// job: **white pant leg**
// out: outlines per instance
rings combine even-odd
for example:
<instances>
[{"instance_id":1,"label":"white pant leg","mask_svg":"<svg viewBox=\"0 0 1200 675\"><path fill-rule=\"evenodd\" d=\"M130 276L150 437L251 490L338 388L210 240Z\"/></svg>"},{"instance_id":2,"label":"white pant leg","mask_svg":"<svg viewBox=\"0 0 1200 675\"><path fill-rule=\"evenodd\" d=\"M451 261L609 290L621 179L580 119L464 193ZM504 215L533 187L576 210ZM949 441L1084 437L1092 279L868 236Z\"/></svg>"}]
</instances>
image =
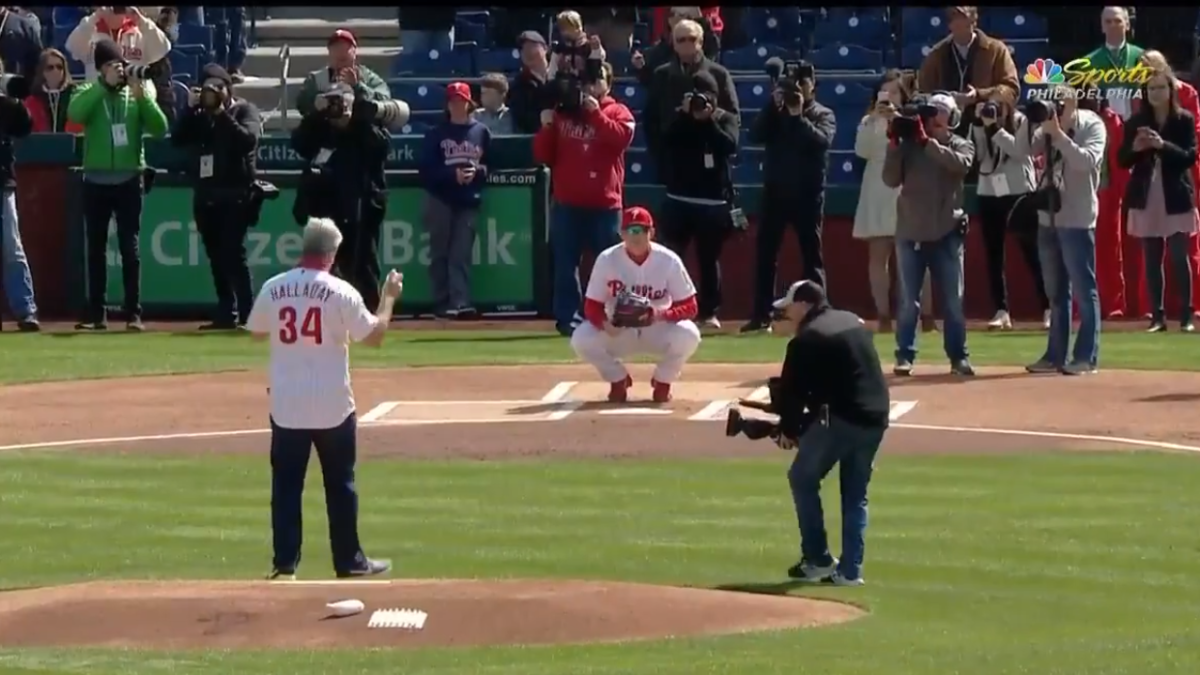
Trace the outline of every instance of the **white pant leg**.
<instances>
[{"instance_id":1,"label":"white pant leg","mask_svg":"<svg viewBox=\"0 0 1200 675\"><path fill-rule=\"evenodd\" d=\"M628 375L628 371L619 359L631 353L636 344L636 331L631 329L622 330L616 337L612 337L586 319L572 333L571 346L579 358L595 367L599 374L608 383L623 381Z\"/></svg>"},{"instance_id":2,"label":"white pant leg","mask_svg":"<svg viewBox=\"0 0 1200 675\"><path fill-rule=\"evenodd\" d=\"M657 382L672 383L678 379L686 363L700 345L702 335L693 321L686 320L675 323L671 322L657 323L640 330L638 349L638 353L649 353L659 358L653 376Z\"/></svg>"}]
</instances>

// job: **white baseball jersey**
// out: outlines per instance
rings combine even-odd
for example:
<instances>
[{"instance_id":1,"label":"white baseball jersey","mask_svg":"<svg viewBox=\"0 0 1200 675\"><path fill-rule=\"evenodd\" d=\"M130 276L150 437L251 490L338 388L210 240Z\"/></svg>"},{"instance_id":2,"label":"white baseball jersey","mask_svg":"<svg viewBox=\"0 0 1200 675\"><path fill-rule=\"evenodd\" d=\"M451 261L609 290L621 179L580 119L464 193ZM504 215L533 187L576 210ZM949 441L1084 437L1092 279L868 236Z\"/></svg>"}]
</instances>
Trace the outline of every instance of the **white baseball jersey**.
<instances>
[{"instance_id":1,"label":"white baseball jersey","mask_svg":"<svg viewBox=\"0 0 1200 675\"><path fill-rule=\"evenodd\" d=\"M271 416L275 423L283 428L324 429L337 427L356 409L349 369L348 346L369 336L378 324L378 318L368 311L359 292L348 283L327 272L304 268L296 268L269 279L259 292L248 321L248 329L255 333L267 333L270 337L270 386Z\"/></svg>"},{"instance_id":2,"label":"white baseball jersey","mask_svg":"<svg viewBox=\"0 0 1200 675\"><path fill-rule=\"evenodd\" d=\"M651 241L651 250L647 258L640 264L632 260L621 243L605 250L597 257L588 282L586 298L605 304L607 314L611 316L617 294L623 290L648 298L657 310L665 310L675 303L689 299L697 293L681 258L667 247Z\"/></svg>"}]
</instances>

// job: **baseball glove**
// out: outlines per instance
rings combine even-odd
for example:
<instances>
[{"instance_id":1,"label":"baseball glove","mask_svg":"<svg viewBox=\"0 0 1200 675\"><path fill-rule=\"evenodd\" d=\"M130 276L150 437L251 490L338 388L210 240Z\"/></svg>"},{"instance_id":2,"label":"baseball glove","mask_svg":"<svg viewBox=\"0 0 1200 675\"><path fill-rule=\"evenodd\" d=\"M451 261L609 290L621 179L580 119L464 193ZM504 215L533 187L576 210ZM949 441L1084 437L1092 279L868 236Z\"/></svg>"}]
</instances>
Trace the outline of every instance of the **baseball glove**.
<instances>
[{"instance_id":1,"label":"baseball glove","mask_svg":"<svg viewBox=\"0 0 1200 675\"><path fill-rule=\"evenodd\" d=\"M646 327L652 323L654 310L649 299L622 290L617 296L611 321L613 326L621 328L635 328Z\"/></svg>"}]
</instances>

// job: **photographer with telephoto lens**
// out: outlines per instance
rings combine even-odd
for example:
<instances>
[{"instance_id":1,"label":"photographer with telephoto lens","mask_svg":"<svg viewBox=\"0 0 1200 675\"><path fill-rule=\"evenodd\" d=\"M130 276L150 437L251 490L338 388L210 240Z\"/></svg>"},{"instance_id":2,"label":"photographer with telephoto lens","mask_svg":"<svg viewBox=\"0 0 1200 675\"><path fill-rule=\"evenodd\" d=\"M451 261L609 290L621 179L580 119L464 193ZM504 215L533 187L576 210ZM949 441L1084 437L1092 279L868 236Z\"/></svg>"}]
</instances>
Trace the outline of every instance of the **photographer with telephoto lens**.
<instances>
[{"instance_id":1,"label":"photographer with telephoto lens","mask_svg":"<svg viewBox=\"0 0 1200 675\"><path fill-rule=\"evenodd\" d=\"M1098 213L1098 194L1107 141L1106 125L1097 113L1078 107L1074 88L1052 85L1045 93L1048 100L1036 99L1029 101L1024 111L1034 132L1014 136L1003 129L997 130L995 140L1013 157L1044 158L1045 166L1034 190L1013 207L1035 211L1038 222L1038 248L1045 284L1051 307L1051 322L1046 350L1040 359L1026 368L1033 373L1060 372L1068 376L1096 372L1099 351L1100 311L1097 286L1095 233ZM1080 329L1068 362L1073 300L1080 310Z\"/></svg>"},{"instance_id":2,"label":"photographer with telephoto lens","mask_svg":"<svg viewBox=\"0 0 1200 675\"><path fill-rule=\"evenodd\" d=\"M217 315L200 330L229 330L245 326L254 299L245 243L246 234L257 222L261 197L255 195L257 144L262 131L259 110L250 102L234 96L232 75L214 62L204 67L200 86L190 90L187 109L178 120L171 136L171 144L186 151L190 158L189 173L193 181L193 214L210 266L217 299Z\"/></svg>"},{"instance_id":3,"label":"photographer with telephoto lens","mask_svg":"<svg viewBox=\"0 0 1200 675\"><path fill-rule=\"evenodd\" d=\"M400 101L378 102L357 96L354 85L339 81L313 100L313 111L305 115L291 137L292 148L306 164L302 173L292 213L298 225L307 224L309 217L333 218L344 238L335 258L333 271L358 290L371 312L378 308L380 272L377 247L387 202L384 167L390 147L390 135L383 121L402 125L408 116L408 106Z\"/></svg>"},{"instance_id":4,"label":"photographer with telephoto lens","mask_svg":"<svg viewBox=\"0 0 1200 675\"><path fill-rule=\"evenodd\" d=\"M931 273L935 290L942 298L944 350L951 363L951 373L964 376L975 375L968 358L966 326L963 305L963 258L968 219L963 206L965 177L973 165L975 153L972 143L952 132L960 123L960 113L954 98L945 92L929 96L917 96L892 120L882 176L886 186L901 189L897 203L896 250L900 288L897 314L895 375L910 376L917 353L917 325L920 312L920 289L926 272Z\"/></svg>"},{"instance_id":5,"label":"photographer with telephoto lens","mask_svg":"<svg viewBox=\"0 0 1200 675\"><path fill-rule=\"evenodd\" d=\"M124 307L128 330L142 331L140 295L140 259L139 240L144 194L147 185L145 176L144 137L163 137L168 129L167 118L157 104L153 84L140 78L145 74L145 65L128 68L115 42L103 39L96 43L92 57L98 77L79 86L68 105L68 120L83 126L83 209L87 238L88 301L83 320L75 327L79 330L103 330L107 328L106 294L109 223L115 218L124 289Z\"/></svg>"},{"instance_id":6,"label":"photographer with telephoto lens","mask_svg":"<svg viewBox=\"0 0 1200 675\"><path fill-rule=\"evenodd\" d=\"M796 580L852 586L861 585L867 510L867 491L873 469L873 462L889 424L890 397L871 332L857 315L830 307L822 286L806 280L794 283L782 297L773 303L773 309L794 327L794 337L789 341L780 376L769 381L770 404L765 406L742 400L743 405L779 415L779 423L773 427L761 420L742 420L737 410L731 411L726 428L727 437L743 433L753 437L771 437L782 450L797 450L788 475L801 535L801 561L787 571ZM842 557L840 561L830 554L820 495L820 483L835 465L839 465L842 515Z\"/></svg>"},{"instance_id":7,"label":"photographer with telephoto lens","mask_svg":"<svg viewBox=\"0 0 1200 675\"><path fill-rule=\"evenodd\" d=\"M805 61L785 62L777 57L767 60L766 69L773 84L772 103L765 106L753 122L749 136L751 144L766 147L763 169L764 188L761 217L755 243L754 316L740 331L744 333L770 329L770 305L775 293L777 259L784 231L790 223L796 234L804 266L804 277L825 287L824 261L821 252L825 180L828 164L828 156L836 130L836 121L833 111L815 100L815 68Z\"/></svg>"}]
</instances>

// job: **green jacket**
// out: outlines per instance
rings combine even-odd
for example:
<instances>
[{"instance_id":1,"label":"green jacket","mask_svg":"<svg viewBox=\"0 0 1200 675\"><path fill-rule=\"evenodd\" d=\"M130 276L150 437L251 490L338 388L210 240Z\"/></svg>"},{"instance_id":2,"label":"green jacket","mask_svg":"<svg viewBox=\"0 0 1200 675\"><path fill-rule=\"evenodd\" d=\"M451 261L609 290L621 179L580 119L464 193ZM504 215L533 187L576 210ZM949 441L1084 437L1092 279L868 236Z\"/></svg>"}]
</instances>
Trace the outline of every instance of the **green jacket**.
<instances>
[{"instance_id":1,"label":"green jacket","mask_svg":"<svg viewBox=\"0 0 1200 675\"><path fill-rule=\"evenodd\" d=\"M296 109L303 116L315 111L315 100L318 94L329 90L333 82L331 70L327 67L311 72L305 79L296 100ZM354 87L355 96L364 100L380 102L390 100L391 96L390 90L385 80L366 66L358 65L357 69L359 82Z\"/></svg>"},{"instance_id":2,"label":"green jacket","mask_svg":"<svg viewBox=\"0 0 1200 675\"><path fill-rule=\"evenodd\" d=\"M1085 55L1092 69L1130 69L1136 66L1144 52L1144 49L1127 41L1125 45L1114 57L1105 45ZM1101 83L1098 88L1103 89L1121 85L1118 83Z\"/></svg>"},{"instance_id":3,"label":"green jacket","mask_svg":"<svg viewBox=\"0 0 1200 675\"><path fill-rule=\"evenodd\" d=\"M135 101L128 87L114 90L96 80L79 85L70 99L67 115L69 120L84 126L82 165L83 169L136 171L145 167L143 136L163 137L169 128L167 118L156 102L154 85L149 82L144 83L143 96ZM113 123L125 123L128 142L123 148L114 146Z\"/></svg>"}]
</instances>

